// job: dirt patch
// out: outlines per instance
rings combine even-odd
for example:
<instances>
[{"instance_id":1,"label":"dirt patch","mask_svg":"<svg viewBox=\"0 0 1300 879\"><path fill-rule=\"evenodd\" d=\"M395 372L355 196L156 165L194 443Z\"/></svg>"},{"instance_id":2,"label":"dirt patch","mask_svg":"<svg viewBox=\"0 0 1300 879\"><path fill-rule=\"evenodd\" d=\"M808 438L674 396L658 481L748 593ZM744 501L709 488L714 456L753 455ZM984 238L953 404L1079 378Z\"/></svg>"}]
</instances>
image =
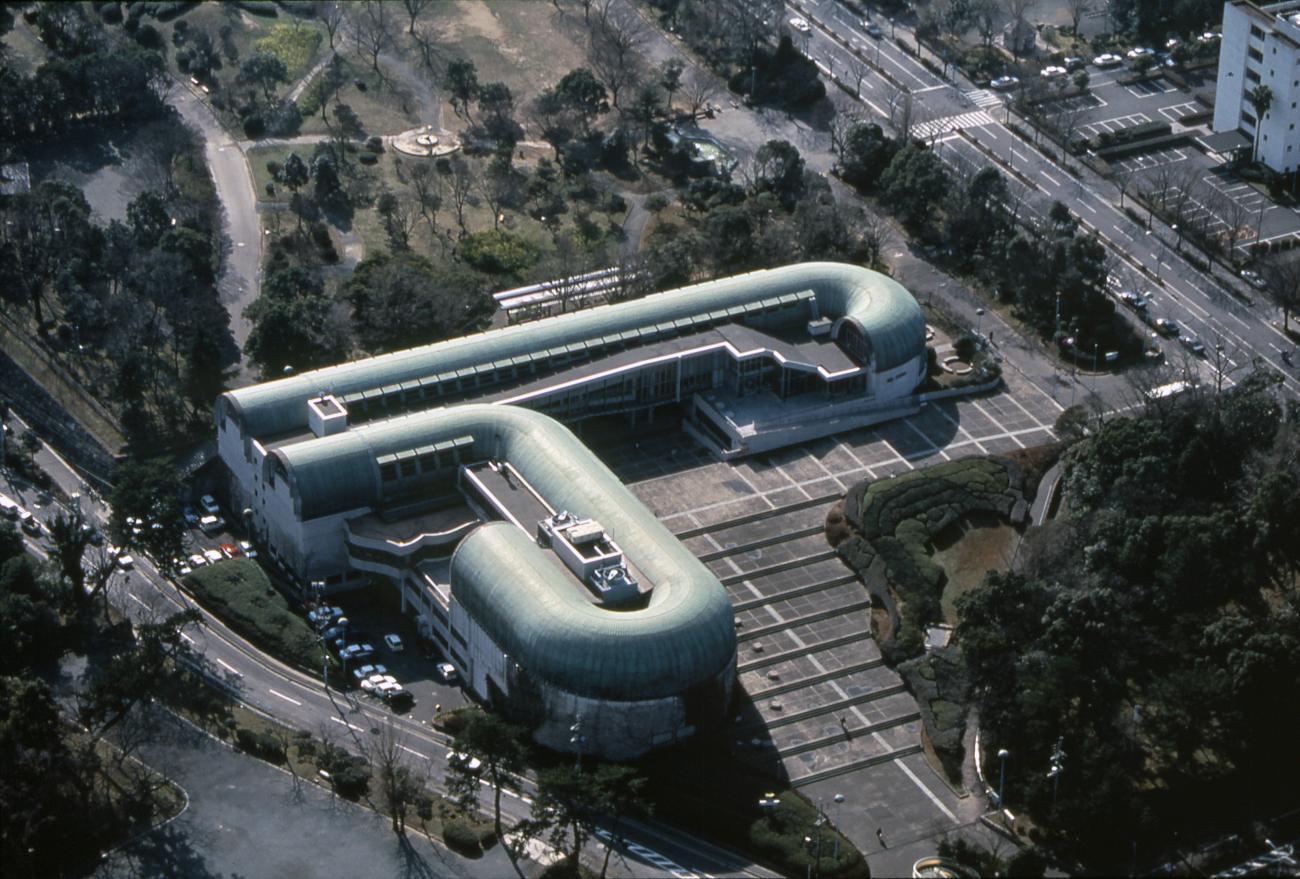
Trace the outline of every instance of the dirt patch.
<instances>
[{"instance_id":1,"label":"dirt patch","mask_svg":"<svg viewBox=\"0 0 1300 879\"><path fill-rule=\"evenodd\" d=\"M941 600L944 621L956 626L955 604L958 597L981 583L989 570L1007 570L1021 535L1016 528L1003 522L994 514L976 514L964 518L943 531L933 541L935 563L942 567L947 577Z\"/></svg>"}]
</instances>

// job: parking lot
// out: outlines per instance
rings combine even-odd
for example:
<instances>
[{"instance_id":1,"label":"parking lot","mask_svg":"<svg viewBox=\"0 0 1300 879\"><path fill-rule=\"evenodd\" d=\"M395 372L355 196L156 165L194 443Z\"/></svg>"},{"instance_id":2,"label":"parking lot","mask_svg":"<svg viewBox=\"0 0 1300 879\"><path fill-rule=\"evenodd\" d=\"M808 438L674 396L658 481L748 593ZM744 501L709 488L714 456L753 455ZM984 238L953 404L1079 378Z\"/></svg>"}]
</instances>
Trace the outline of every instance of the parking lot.
<instances>
[{"instance_id":1,"label":"parking lot","mask_svg":"<svg viewBox=\"0 0 1300 879\"><path fill-rule=\"evenodd\" d=\"M1124 157L1111 162L1111 166L1123 173L1135 174L1167 165L1188 161L1197 151L1192 147L1169 147L1135 155Z\"/></svg>"},{"instance_id":2,"label":"parking lot","mask_svg":"<svg viewBox=\"0 0 1300 879\"><path fill-rule=\"evenodd\" d=\"M1080 125L1076 129L1079 136L1091 139L1102 133L1112 133L1141 124L1152 121L1150 116L1145 113L1140 112L1106 118Z\"/></svg>"}]
</instances>

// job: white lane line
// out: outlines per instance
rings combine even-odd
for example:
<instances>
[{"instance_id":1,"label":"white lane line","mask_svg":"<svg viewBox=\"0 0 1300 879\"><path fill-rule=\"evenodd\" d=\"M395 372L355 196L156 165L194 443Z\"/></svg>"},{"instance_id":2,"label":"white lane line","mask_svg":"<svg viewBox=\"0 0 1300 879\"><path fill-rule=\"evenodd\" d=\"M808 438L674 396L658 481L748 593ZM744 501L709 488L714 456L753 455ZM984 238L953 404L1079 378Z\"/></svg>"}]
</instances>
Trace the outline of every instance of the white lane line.
<instances>
[{"instance_id":1,"label":"white lane line","mask_svg":"<svg viewBox=\"0 0 1300 879\"><path fill-rule=\"evenodd\" d=\"M296 706L301 706L301 702L285 695L272 688L268 688L268 691L273 695Z\"/></svg>"},{"instance_id":2,"label":"white lane line","mask_svg":"<svg viewBox=\"0 0 1300 879\"><path fill-rule=\"evenodd\" d=\"M1039 174L1049 181L1055 186L1060 186L1060 183L1045 172L1040 169Z\"/></svg>"},{"instance_id":3,"label":"white lane line","mask_svg":"<svg viewBox=\"0 0 1300 879\"><path fill-rule=\"evenodd\" d=\"M422 759L429 760L428 756L399 743L397 747Z\"/></svg>"},{"instance_id":4,"label":"white lane line","mask_svg":"<svg viewBox=\"0 0 1300 879\"><path fill-rule=\"evenodd\" d=\"M923 783L917 775L901 760L894 760L890 762L898 766L913 782L921 791L925 795L934 803L936 807L948 817L951 821L956 822L957 818L953 812L949 810L931 789Z\"/></svg>"},{"instance_id":5,"label":"white lane line","mask_svg":"<svg viewBox=\"0 0 1300 879\"><path fill-rule=\"evenodd\" d=\"M330 720L346 727L354 731L361 731L362 728L340 719L336 716L331 715Z\"/></svg>"},{"instance_id":6,"label":"white lane line","mask_svg":"<svg viewBox=\"0 0 1300 879\"><path fill-rule=\"evenodd\" d=\"M194 639L186 633L182 632L180 637L188 643L193 644L196 643Z\"/></svg>"},{"instance_id":7,"label":"white lane line","mask_svg":"<svg viewBox=\"0 0 1300 879\"><path fill-rule=\"evenodd\" d=\"M149 605L133 593L128 592L128 596L142 606L148 608Z\"/></svg>"},{"instance_id":8,"label":"white lane line","mask_svg":"<svg viewBox=\"0 0 1300 879\"><path fill-rule=\"evenodd\" d=\"M1084 208L1095 214L1098 213L1097 209L1093 207L1081 198L1078 202Z\"/></svg>"},{"instance_id":9,"label":"white lane line","mask_svg":"<svg viewBox=\"0 0 1300 879\"><path fill-rule=\"evenodd\" d=\"M220 658L216 658L216 662L228 671L242 677L242 674L235 668Z\"/></svg>"},{"instance_id":10,"label":"white lane line","mask_svg":"<svg viewBox=\"0 0 1300 879\"><path fill-rule=\"evenodd\" d=\"M1028 162L1028 158L1020 153L1016 150L1012 148L1011 152L1014 156L1022 161Z\"/></svg>"}]
</instances>

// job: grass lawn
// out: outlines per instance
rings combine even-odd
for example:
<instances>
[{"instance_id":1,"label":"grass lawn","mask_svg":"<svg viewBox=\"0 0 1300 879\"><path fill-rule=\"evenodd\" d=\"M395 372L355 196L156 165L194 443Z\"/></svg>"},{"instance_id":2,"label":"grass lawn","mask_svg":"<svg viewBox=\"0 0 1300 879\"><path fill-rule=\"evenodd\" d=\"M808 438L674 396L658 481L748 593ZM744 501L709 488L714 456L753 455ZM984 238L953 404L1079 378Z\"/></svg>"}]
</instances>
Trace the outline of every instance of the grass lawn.
<instances>
[{"instance_id":1,"label":"grass lawn","mask_svg":"<svg viewBox=\"0 0 1300 879\"><path fill-rule=\"evenodd\" d=\"M273 161L283 164L291 153L296 152L309 167L314 146L309 143L291 146L256 146L247 151L246 156L253 174L257 199L263 203L288 205L290 193L288 189L275 181L267 167L268 163ZM268 183L275 183L276 195L268 195L266 187ZM310 183L302 191L307 193L310 189Z\"/></svg>"},{"instance_id":2,"label":"grass lawn","mask_svg":"<svg viewBox=\"0 0 1300 879\"><path fill-rule=\"evenodd\" d=\"M321 667L321 649L315 634L306 621L291 610L283 596L274 588L266 574L256 562L248 559L230 559L197 569L183 580L199 602L242 636L281 661L317 676Z\"/></svg>"},{"instance_id":3,"label":"grass lawn","mask_svg":"<svg viewBox=\"0 0 1300 879\"><path fill-rule=\"evenodd\" d=\"M1016 528L1003 522L994 514L973 514L952 525L933 540L935 562L944 570L947 577L941 599L944 621L952 626L957 624L955 602L962 594L980 585L989 570L1007 570L1020 536Z\"/></svg>"},{"instance_id":4,"label":"grass lawn","mask_svg":"<svg viewBox=\"0 0 1300 879\"><path fill-rule=\"evenodd\" d=\"M393 135L412 128L419 124L416 100L405 84L392 73L385 70L384 80L368 65L343 55L342 66L344 85L332 99L326 113L332 117L335 104L339 102L347 105L356 113L367 136ZM303 118L300 130L302 134L329 134L329 128L321 117L320 108L322 76L318 75L299 97L297 104ZM364 85L364 89L357 85L358 81Z\"/></svg>"}]
</instances>

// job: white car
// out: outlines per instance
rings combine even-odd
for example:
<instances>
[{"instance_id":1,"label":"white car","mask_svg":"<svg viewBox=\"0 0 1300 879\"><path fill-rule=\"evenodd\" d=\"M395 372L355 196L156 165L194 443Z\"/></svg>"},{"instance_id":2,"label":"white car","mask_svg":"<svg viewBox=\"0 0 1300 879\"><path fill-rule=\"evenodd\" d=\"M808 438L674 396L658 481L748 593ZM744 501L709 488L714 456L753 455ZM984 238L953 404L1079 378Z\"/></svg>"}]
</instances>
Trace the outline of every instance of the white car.
<instances>
[{"instance_id":1,"label":"white car","mask_svg":"<svg viewBox=\"0 0 1300 879\"><path fill-rule=\"evenodd\" d=\"M1095 57L1092 62L1095 67L1102 68L1114 67L1123 63L1123 58L1117 54L1111 53L1104 53Z\"/></svg>"},{"instance_id":2,"label":"white car","mask_svg":"<svg viewBox=\"0 0 1300 879\"><path fill-rule=\"evenodd\" d=\"M208 563L215 563L221 561L224 557L222 553L215 549L205 549L202 554Z\"/></svg>"},{"instance_id":3,"label":"white car","mask_svg":"<svg viewBox=\"0 0 1300 879\"><path fill-rule=\"evenodd\" d=\"M393 652L400 652L405 648L401 639L397 634L386 634L383 639L386 647Z\"/></svg>"},{"instance_id":4,"label":"white car","mask_svg":"<svg viewBox=\"0 0 1300 879\"><path fill-rule=\"evenodd\" d=\"M793 17L788 21L791 27L800 32L806 34L811 31L811 26L806 20L801 17Z\"/></svg>"},{"instance_id":5,"label":"white car","mask_svg":"<svg viewBox=\"0 0 1300 879\"><path fill-rule=\"evenodd\" d=\"M208 515L201 518L199 522L199 527L202 532L206 534L211 535L216 533L226 526L223 518L211 515Z\"/></svg>"},{"instance_id":6,"label":"white car","mask_svg":"<svg viewBox=\"0 0 1300 879\"><path fill-rule=\"evenodd\" d=\"M397 685L397 681L393 676L385 674L372 674L360 681L360 687L364 690L371 691L385 684Z\"/></svg>"},{"instance_id":7,"label":"white car","mask_svg":"<svg viewBox=\"0 0 1300 879\"><path fill-rule=\"evenodd\" d=\"M457 676L457 670L453 664L446 662L441 662L436 667L437 673L443 682L447 683L451 683L455 681Z\"/></svg>"},{"instance_id":8,"label":"white car","mask_svg":"<svg viewBox=\"0 0 1300 879\"><path fill-rule=\"evenodd\" d=\"M482 761L476 758L462 752L449 751L446 758L448 763L462 767L465 770L472 773L478 772L482 767Z\"/></svg>"},{"instance_id":9,"label":"white car","mask_svg":"<svg viewBox=\"0 0 1300 879\"><path fill-rule=\"evenodd\" d=\"M205 556L200 554L194 554L189 557L187 561L191 567L196 569L200 567L205 566L208 562Z\"/></svg>"},{"instance_id":10,"label":"white car","mask_svg":"<svg viewBox=\"0 0 1300 879\"><path fill-rule=\"evenodd\" d=\"M1145 47L1136 47L1125 53L1130 60L1135 60L1147 56L1151 56L1156 53L1153 49Z\"/></svg>"},{"instance_id":11,"label":"white car","mask_svg":"<svg viewBox=\"0 0 1300 879\"><path fill-rule=\"evenodd\" d=\"M990 87L999 91L1009 91L1015 88L1019 85L1019 78L1009 75L1003 75L993 79L990 83Z\"/></svg>"},{"instance_id":12,"label":"white car","mask_svg":"<svg viewBox=\"0 0 1300 879\"><path fill-rule=\"evenodd\" d=\"M257 550L253 548L252 543L246 540L242 540L238 542L238 546L243 556L250 559L255 559L258 555Z\"/></svg>"},{"instance_id":13,"label":"white car","mask_svg":"<svg viewBox=\"0 0 1300 879\"><path fill-rule=\"evenodd\" d=\"M1041 72L1041 77L1050 79L1066 75L1068 72L1065 67L1059 66L1046 66Z\"/></svg>"},{"instance_id":14,"label":"white car","mask_svg":"<svg viewBox=\"0 0 1300 879\"><path fill-rule=\"evenodd\" d=\"M116 561L117 566L122 570L127 571L133 569L135 562L133 557L124 553L117 556Z\"/></svg>"},{"instance_id":15,"label":"white car","mask_svg":"<svg viewBox=\"0 0 1300 879\"><path fill-rule=\"evenodd\" d=\"M1266 285L1264 277L1254 270L1248 269L1244 269L1239 273L1240 277L1252 286L1258 289L1264 289Z\"/></svg>"}]
</instances>

